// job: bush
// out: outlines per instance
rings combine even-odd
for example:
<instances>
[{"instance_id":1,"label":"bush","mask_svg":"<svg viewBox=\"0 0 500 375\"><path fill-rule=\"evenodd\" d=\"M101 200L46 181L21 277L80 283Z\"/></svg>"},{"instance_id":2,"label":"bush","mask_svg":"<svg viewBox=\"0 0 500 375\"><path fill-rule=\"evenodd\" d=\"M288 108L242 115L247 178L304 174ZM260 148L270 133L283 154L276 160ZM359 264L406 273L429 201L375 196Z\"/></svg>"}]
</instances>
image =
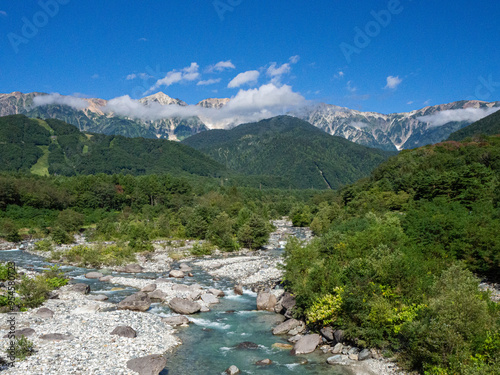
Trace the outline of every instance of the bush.
<instances>
[{"instance_id":1,"label":"bush","mask_svg":"<svg viewBox=\"0 0 500 375\"><path fill-rule=\"evenodd\" d=\"M214 250L214 247L208 241L204 241L201 245L199 243L195 243L190 251L191 255L198 256L211 255Z\"/></svg>"},{"instance_id":2,"label":"bush","mask_svg":"<svg viewBox=\"0 0 500 375\"><path fill-rule=\"evenodd\" d=\"M15 358L20 360L24 360L29 356L30 356L35 353L34 347L34 343L32 342L23 335L20 337L16 337L14 341L13 353Z\"/></svg>"},{"instance_id":3,"label":"bush","mask_svg":"<svg viewBox=\"0 0 500 375\"><path fill-rule=\"evenodd\" d=\"M53 250L51 242L47 239L45 239L40 241L39 241L34 244L34 250L37 251L48 252Z\"/></svg>"},{"instance_id":4,"label":"bush","mask_svg":"<svg viewBox=\"0 0 500 375\"><path fill-rule=\"evenodd\" d=\"M55 227L51 232L51 238L53 242L59 245L64 244L69 244L73 243L73 238L66 231L59 227Z\"/></svg>"}]
</instances>

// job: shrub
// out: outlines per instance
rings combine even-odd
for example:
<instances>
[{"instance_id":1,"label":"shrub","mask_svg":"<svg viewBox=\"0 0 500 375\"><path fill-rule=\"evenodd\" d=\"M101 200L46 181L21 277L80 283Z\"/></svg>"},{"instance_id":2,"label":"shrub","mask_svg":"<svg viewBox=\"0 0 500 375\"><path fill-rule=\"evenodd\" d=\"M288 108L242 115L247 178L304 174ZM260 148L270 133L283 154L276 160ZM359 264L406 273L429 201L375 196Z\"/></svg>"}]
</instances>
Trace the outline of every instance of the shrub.
<instances>
[{"instance_id":1,"label":"shrub","mask_svg":"<svg viewBox=\"0 0 500 375\"><path fill-rule=\"evenodd\" d=\"M20 360L24 360L29 356L30 356L35 352L34 347L34 343L32 342L23 335L20 336L22 337L16 337L14 341L13 353L15 358Z\"/></svg>"},{"instance_id":2,"label":"shrub","mask_svg":"<svg viewBox=\"0 0 500 375\"><path fill-rule=\"evenodd\" d=\"M51 242L47 239L45 239L40 241L39 241L34 244L34 250L37 251L41 251L45 252L52 251L52 246Z\"/></svg>"},{"instance_id":3,"label":"shrub","mask_svg":"<svg viewBox=\"0 0 500 375\"><path fill-rule=\"evenodd\" d=\"M214 250L214 246L207 241L205 241L200 245L199 243L195 243L191 249L190 252L192 255L197 256L211 255Z\"/></svg>"},{"instance_id":4,"label":"shrub","mask_svg":"<svg viewBox=\"0 0 500 375\"><path fill-rule=\"evenodd\" d=\"M59 227L55 227L51 232L51 238L53 242L59 245L64 244L69 244L73 243L73 239L66 231Z\"/></svg>"}]
</instances>

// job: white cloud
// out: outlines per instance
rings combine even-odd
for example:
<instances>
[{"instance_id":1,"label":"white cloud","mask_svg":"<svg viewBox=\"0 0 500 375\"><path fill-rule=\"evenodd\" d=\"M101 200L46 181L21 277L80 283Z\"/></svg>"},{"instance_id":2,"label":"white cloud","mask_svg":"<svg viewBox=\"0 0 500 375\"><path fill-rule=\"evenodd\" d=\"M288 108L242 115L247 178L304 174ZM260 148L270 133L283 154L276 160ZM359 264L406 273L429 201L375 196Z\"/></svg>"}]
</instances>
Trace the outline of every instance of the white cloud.
<instances>
[{"instance_id":1,"label":"white cloud","mask_svg":"<svg viewBox=\"0 0 500 375\"><path fill-rule=\"evenodd\" d=\"M276 62L273 62L267 70L266 74L271 77L281 76L281 75L289 73L291 71L291 67L289 63L282 64L282 65L278 67Z\"/></svg>"},{"instance_id":2,"label":"white cloud","mask_svg":"<svg viewBox=\"0 0 500 375\"><path fill-rule=\"evenodd\" d=\"M221 78L216 78L218 79L214 79L202 80L198 81L197 84L198 86L203 85L209 85L217 83L221 81Z\"/></svg>"},{"instance_id":3,"label":"white cloud","mask_svg":"<svg viewBox=\"0 0 500 375\"><path fill-rule=\"evenodd\" d=\"M209 66L207 70L209 72L213 72L215 71L220 72L226 69L234 69L236 68L234 64L230 61L232 60L229 60L225 61L221 61L217 63L214 65Z\"/></svg>"},{"instance_id":4,"label":"white cloud","mask_svg":"<svg viewBox=\"0 0 500 375\"><path fill-rule=\"evenodd\" d=\"M230 88L234 88L239 87L245 84L249 84L256 83L260 75L259 71L255 70L251 70L253 71L248 71L238 74L234 79L230 81L227 87Z\"/></svg>"},{"instance_id":5,"label":"white cloud","mask_svg":"<svg viewBox=\"0 0 500 375\"><path fill-rule=\"evenodd\" d=\"M149 41L147 40L149 39L145 38L141 37L143 38L139 38L138 41L145 42Z\"/></svg>"},{"instance_id":6,"label":"white cloud","mask_svg":"<svg viewBox=\"0 0 500 375\"><path fill-rule=\"evenodd\" d=\"M130 74L126 76L126 80L132 80L138 77L137 76L136 74Z\"/></svg>"},{"instance_id":7,"label":"white cloud","mask_svg":"<svg viewBox=\"0 0 500 375\"><path fill-rule=\"evenodd\" d=\"M431 103L431 99L429 99L425 101L424 100L423 105L427 106Z\"/></svg>"},{"instance_id":8,"label":"white cloud","mask_svg":"<svg viewBox=\"0 0 500 375\"><path fill-rule=\"evenodd\" d=\"M296 64L300 59L300 56L298 55L294 55L296 56L293 56L289 58L289 62L292 64Z\"/></svg>"},{"instance_id":9,"label":"white cloud","mask_svg":"<svg viewBox=\"0 0 500 375\"><path fill-rule=\"evenodd\" d=\"M200 73L198 72L199 66L196 62L192 62L190 66L186 67L179 71L175 70L168 72L164 78L160 79L143 94L151 93L157 89L162 86L169 86L173 84L178 83L185 81L194 81L200 77Z\"/></svg>"},{"instance_id":10,"label":"white cloud","mask_svg":"<svg viewBox=\"0 0 500 375\"><path fill-rule=\"evenodd\" d=\"M385 89L395 89L401 84L403 80L398 77L400 76L388 76L386 79L387 83L385 87Z\"/></svg>"},{"instance_id":11,"label":"white cloud","mask_svg":"<svg viewBox=\"0 0 500 375\"><path fill-rule=\"evenodd\" d=\"M355 122L351 122L349 125L358 129L361 129L367 127L369 124L363 122L357 121L353 121Z\"/></svg>"},{"instance_id":12,"label":"white cloud","mask_svg":"<svg viewBox=\"0 0 500 375\"><path fill-rule=\"evenodd\" d=\"M291 87L286 85L278 86L271 83L254 89L240 90L226 105L219 109L201 107L194 105L183 106L175 105L163 105L154 102L145 105L127 96L111 99L103 109L103 111L126 117L151 121L167 118L176 117L184 118L197 116L210 128L224 128L248 122L256 121L286 113L293 108L305 105L307 102L303 96L293 91Z\"/></svg>"},{"instance_id":13,"label":"white cloud","mask_svg":"<svg viewBox=\"0 0 500 375\"><path fill-rule=\"evenodd\" d=\"M431 126L441 126L448 123L453 122L459 122L466 121L471 123L479 120L499 110L500 110L500 107L494 107L490 108L467 108L463 109L447 110L441 111L431 115L423 116L416 118L420 121L430 123Z\"/></svg>"},{"instance_id":14,"label":"white cloud","mask_svg":"<svg viewBox=\"0 0 500 375\"><path fill-rule=\"evenodd\" d=\"M346 87L349 92L354 93L357 91L357 87L356 87L352 85L352 81L348 81Z\"/></svg>"},{"instance_id":15,"label":"white cloud","mask_svg":"<svg viewBox=\"0 0 500 375\"><path fill-rule=\"evenodd\" d=\"M137 78L139 78L143 80L148 80L146 79L154 78L154 77L146 73L140 73L136 74L134 73L126 76L126 80L133 80Z\"/></svg>"},{"instance_id":16,"label":"white cloud","mask_svg":"<svg viewBox=\"0 0 500 375\"><path fill-rule=\"evenodd\" d=\"M408 101L407 104L409 105L411 105L415 102L411 101Z\"/></svg>"},{"instance_id":17,"label":"white cloud","mask_svg":"<svg viewBox=\"0 0 500 375\"><path fill-rule=\"evenodd\" d=\"M34 106L55 105L65 105L69 106L78 110L84 109L84 108L88 107L88 103L83 99L71 96L63 96L57 93L52 93L54 94L36 96L33 100Z\"/></svg>"}]
</instances>

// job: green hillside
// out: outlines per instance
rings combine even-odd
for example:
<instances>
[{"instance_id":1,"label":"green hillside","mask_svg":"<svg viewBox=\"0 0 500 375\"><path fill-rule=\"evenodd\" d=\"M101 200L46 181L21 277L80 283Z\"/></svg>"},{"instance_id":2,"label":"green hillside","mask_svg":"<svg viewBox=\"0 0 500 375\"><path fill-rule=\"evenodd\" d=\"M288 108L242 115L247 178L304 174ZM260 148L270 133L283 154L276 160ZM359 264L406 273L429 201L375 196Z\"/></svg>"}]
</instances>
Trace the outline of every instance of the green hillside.
<instances>
[{"instance_id":1,"label":"green hillside","mask_svg":"<svg viewBox=\"0 0 500 375\"><path fill-rule=\"evenodd\" d=\"M41 120L29 118L23 115L13 115L0 118L0 171L13 171L30 172L41 175L52 174L69 176L73 175L102 173L111 174L118 173L138 175L157 173L186 173L204 176L219 176L224 172L225 168L196 150L178 143L164 140L137 138L128 138L116 135L88 134L80 132L77 128L62 121L54 119Z\"/></svg>"},{"instance_id":2,"label":"green hillside","mask_svg":"<svg viewBox=\"0 0 500 375\"><path fill-rule=\"evenodd\" d=\"M212 130L196 134L184 140L183 143L203 152L235 172L250 175L269 175L280 176L288 180L290 185L297 188L330 188L334 189L368 175L378 165L389 157L392 153L359 145L342 138L329 135L305 121L289 116L281 116L264 120L257 123L243 124L231 130Z\"/></svg>"},{"instance_id":3,"label":"green hillside","mask_svg":"<svg viewBox=\"0 0 500 375\"><path fill-rule=\"evenodd\" d=\"M500 110L472 124L453 133L449 136L448 140L453 141L460 141L466 138L478 135L495 135L500 134Z\"/></svg>"}]
</instances>

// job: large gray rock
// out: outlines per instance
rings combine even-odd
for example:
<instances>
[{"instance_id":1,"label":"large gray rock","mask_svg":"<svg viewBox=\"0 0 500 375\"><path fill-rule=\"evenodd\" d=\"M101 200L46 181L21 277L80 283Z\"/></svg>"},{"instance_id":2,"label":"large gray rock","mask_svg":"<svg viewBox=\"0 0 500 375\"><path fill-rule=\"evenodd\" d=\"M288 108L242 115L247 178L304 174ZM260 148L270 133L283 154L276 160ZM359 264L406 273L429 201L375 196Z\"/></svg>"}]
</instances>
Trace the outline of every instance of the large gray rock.
<instances>
[{"instance_id":1,"label":"large gray rock","mask_svg":"<svg viewBox=\"0 0 500 375\"><path fill-rule=\"evenodd\" d=\"M212 294L210 293L206 293L202 295L201 296L201 300L210 305L211 304L217 304L219 303L219 299Z\"/></svg>"},{"instance_id":2,"label":"large gray rock","mask_svg":"<svg viewBox=\"0 0 500 375\"><path fill-rule=\"evenodd\" d=\"M105 276L102 273L98 272L90 272L84 275L88 279L99 279Z\"/></svg>"},{"instance_id":3,"label":"large gray rock","mask_svg":"<svg viewBox=\"0 0 500 375\"><path fill-rule=\"evenodd\" d=\"M344 338L344 332L341 330L335 330L334 333L334 337L336 342L342 343Z\"/></svg>"},{"instance_id":4,"label":"large gray rock","mask_svg":"<svg viewBox=\"0 0 500 375\"><path fill-rule=\"evenodd\" d=\"M172 286L172 290L178 292L189 292L193 289L188 285L182 284L173 284Z\"/></svg>"},{"instance_id":5,"label":"large gray rock","mask_svg":"<svg viewBox=\"0 0 500 375\"><path fill-rule=\"evenodd\" d=\"M264 366L272 364L272 361L271 360L267 358L267 359L260 360L255 363L256 365L260 366Z\"/></svg>"},{"instance_id":6,"label":"large gray rock","mask_svg":"<svg viewBox=\"0 0 500 375\"><path fill-rule=\"evenodd\" d=\"M332 356L327 359L327 363L331 365L345 365L347 362L348 357L344 355L337 354L337 355Z\"/></svg>"},{"instance_id":7,"label":"large gray rock","mask_svg":"<svg viewBox=\"0 0 500 375\"><path fill-rule=\"evenodd\" d=\"M143 292L149 293L152 292L156 290L157 286L156 284L150 284L141 289L142 293Z\"/></svg>"},{"instance_id":8,"label":"large gray rock","mask_svg":"<svg viewBox=\"0 0 500 375\"><path fill-rule=\"evenodd\" d=\"M15 337L19 337L23 336L28 337L32 336L35 332L35 330L31 328L22 328L24 329L15 330L14 335ZM6 334L8 335L3 336L3 338L8 338L10 334Z\"/></svg>"},{"instance_id":9,"label":"large gray rock","mask_svg":"<svg viewBox=\"0 0 500 375\"><path fill-rule=\"evenodd\" d=\"M270 293L266 292L259 292L257 298L257 310L275 311L274 310L275 306L277 302L276 296Z\"/></svg>"},{"instance_id":10,"label":"large gray rock","mask_svg":"<svg viewBox=\"0 0 500 375\"><path fill-rule=\"evenodd\" d=\"M188 272L192 271L192 268L188 265L186 263L182 263L179 265L179 269L184 272Z\"/></svg>"},{"instance_id":11,"label":"large gray rock","mask_svg":"<svg viewBox=\"0 0 500 375\"><path fill-rule=\"evenodd\" d=\"M306 330L306 325L304 322L300 321L300 324L296 327L292 329L288 332L288 334L293 336L298 334L301 333Z\"/></svg>"},{"instance_id":12,"label":"large gray rock","mask_svg":"<svg viewBox=\"0 0 500 375\"><path fill-rule=\"evenodd\" d=\"M338 343L332 348L331 352L334 354L338 354L342 353L343 348L343 344L342 343Z\"/></svg>"},{"instance_id":13,"label":"large gray rock","mask_svg":"<svg viewBox=\"0 0 500 375\"><path fill-rule=\"evenodd\" d=\"M120 272L131 273L138 273L143 272L144 268L138 264L128 264L130 265L126 265L126 266L119 269Z\"/></svg>"},{"instance_id":14,"label":"large gray rock","mask_svg":"<svg viewBox=\"0 0 500 375\"><path fill-rule=\"evenodd\" d=\"M173 316L162 318L162 321L167 324L173 326L177 326L185 324L189 324L189 322L190 322L188 318L182 315L178 315L180 316Z\"/></svg>"},{"instance_id":15,"label":"large gray rock","mask_svg":"<svg viewBox=\"0 0 500 375\"><path fill-rule=\"evenodd\" d=\"M110 279L114 278L110 275L105 276L101 277L100 276L99 281L104 282L108 282L112 280Z\"/></svg>"},{"instance_id":16,"label":"large gray rock","mask_svg":"<svg viewBox=\"0 0 500 375\"><path fill-rule=\"evenodd\" d=\"M241 285L236 285L234 288L234 290L235 294L240 295L244 294L243 293L243 289Z\"/></svg>"},{"instance_id":17,"label":"large gray rock","mask_svg":"<svg viewBox=\"0 0 500 375\"><path fill-rule=\"evenodd\" d=\"M370 350L368 349L363 349L358 355L358 360L361 361L366 360L372 358L372 354Z\"/></svg>"},{"instance_id":18,"label":"large gray rock","mask_svg":"<svg viewBox=\"0 0 500 375\"><path fill-rule=\"evenodd\" d=\"M167 296L167 294L161 290L160 289L156 289L156 290L150 293L148 293L149 298L152 300L158 300L163 301Z\"/></svg>"},{"instance_id":19,"label":"large gray rock","mask_svg":"<svg viewBox=\"0 0 500 375\"><path fill-rule=\"evenodd\" d=\"M216 296L217 297L224 297L225 295L225 293L221 290L216 289L212 288L208 290L209 292L210 293Z\"/></svg>"},{"instance_id":20,"label":"large gray rock","mask_svg":"<svg viewBox=\"0 0 500 375\"><path fill-rule=\"evenodd\" d=\"M193 290L189 295L188 297L189 299L194 301L198 300L203 292L202 290Z\"/></svg>"},{"instance_id":21,"label":"large gray rock","mask_svg":"<svg viewBox=\"0 0 500 375\"><path fill-rule=\"evenodd\" d=\"M287 292L285 292L282 296L280 302L284 310L290 310L294 308L296 304L296 301L294 296Z\"/></svg>"},{"instance_id":22,"label":"large gray rock","mask_svg":"<svg viewBox=\"0 0 500 375\"><path fill-rule=\"evenodd\" d=\"M88 284L82 283L78 283L73 285L68 289L68 290L72 292L80 293L82 294L86 294L90 293L90 287Z\"/></svg>"},{"instance_id":23,"label":"large gray rock","mask_svg":"<svg viewBox=\"0 0 500 375\"><path fill-rule=\"evenodd\" d=\"M103 301L108 300L108 297L105 295L89 295L87 298L87 299L97 301Z\"/></svg>"},{"instance_id":24,"label":"large gray rock","mask_svg":"<svg viewBox=\"0 0 500 375\"><path fill-rule=\"evenodd\" d=\"M304 336L296 342L292 351L291 352L292 355L312 353L321 342L322 342L320 334L310 334Z\"/></svg>"},{"instance_id":25,"label":"large gray rock","mask_svg":"<svg viewBox=\"0 0 500 375\"><path fill-rule=\"evenodd\" d=\"M334 341L334 330L330 327L325 327L320 330L321 335L329 342Z\"/></svg>"},{"instance_id":26,"label":"large gray rock","mask_svg":"<svg viewBox=\"0 0 500 375\"><path fill-rule=\"evenodd\" d=\"M291 330L296 327L300 325L300 321L299 321L295 319L290 319L275 327L272 331L273 335L279 335L288 333Z\"/></svg>"},{"instance_id":27,"label":"large gray rock","mask_svg":"<svg viewBox=\"0 0 500 375\"><path fill-rule=\"evenodd\" d=\"M175 313L187 315L193 314L199 311L200 311L201 307L198 303L184 299L178 298L173 298L168 304L171 310L175 312Z\"/></svg>"},{"instance_id":28,"label":"large gray rock","mask_svg":"<svg viewBox=\"0 0 500 375\"><path fill-rule=\"evenodd\" d=\"M36 316L43 318L52 318L54 314L54 312L48 308L42 307L36 312Z\"/></svg>"},{"instance_id":29,"label":"large gray rock","mask_svg":"<svg viewBox=\"0 0 500 375\"><path fill-rule=\"evenodd\" d=\"M143 312L148 310L151 305L151 300L147 294L143 292L137 292L127 297L123 300L117 304L118 309L123 309L137 311L141 311Z\"/></svg>"},{"instance_id":30,"label":"large gray rock","mask_svg":"<svg viewBox=\"0 0 500 375\"><path fill-rule=\"evenodd\" d=\"M169 277L178 278L184 278L185 276L184 272L180 270L171 270L169 274Z\"/></svg>"},{"instance_id":31,"label":"large gray rock","mask_svg":"<svg viewBox=\"0 0 500 375\"><path fill-rule=\"evenodd\" d=\"M137 335L136 331L131 327L129 326L118 326L109 334L129 338L135 338Z\"/></svg>"},{"instance_id":32,"label":"large gray rock","mask_svg":"<svg viewBox=\"0 0 500 375\"><path fill-rule=\"evenodd\" d=\"M240 371L236 366L232 365L227 369L226 369L225 373L228 375L235 375L240 374Z\"/></svg>"},{"instance_id":33,"label":"large gray rock","mask_svg":"<svg viewBox=\"0 0 500 375\"><path fill-rule=\"evenodd\" d=\"M127 368L138 373L140 375L157 375L165 368L167 361L165 357L161 355L157 354L155 355L150 355L142 357L132 359L127 362Z\"/></svg>"},{"instance_id":34,"label":"large gray rock","mask_svg":"<svg viewBox=\"0 0 500 375\"><path fill-rule=\"evenodd\" d=\"M71 334L51 333L49 334L45 334L40 336L39 338L45 340L50 341L54 341L71 340L74 338Z\"/></svg>"}]
</instances>

